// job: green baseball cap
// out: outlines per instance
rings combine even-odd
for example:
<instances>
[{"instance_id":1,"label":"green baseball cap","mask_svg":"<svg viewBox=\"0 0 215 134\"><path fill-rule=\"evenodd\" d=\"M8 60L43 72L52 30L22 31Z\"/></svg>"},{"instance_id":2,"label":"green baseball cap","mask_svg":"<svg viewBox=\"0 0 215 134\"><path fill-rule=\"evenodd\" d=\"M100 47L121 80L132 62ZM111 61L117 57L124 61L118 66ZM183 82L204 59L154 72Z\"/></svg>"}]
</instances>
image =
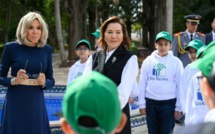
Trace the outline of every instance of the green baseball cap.
<instances>
[{"instance_id":1,"label":"green baseball cap","mask_svg":"<svg viewBox=\"0 0 215 134\"><path fill-rule=\"evenodd\" d=\"M95 32L91 33L93 35L98 38L100 37L100 27L98 27Z\"/></svg>"},{"instance_id":2,"label":"green baseball cap","mask_svg":"<svg viewBox=\"0 0 215 134\"><path fill-rule=\"evenodd\" d=\"M165 31L161 31L161 32L157 34L155 42L159 41L158 40L162 38L167 40L171 42L172 41L171 37L169 33Z\"/></svg>"},{"instance_id":3,"label":"green baseball cap","mask_svg":"<svg viewBox=\"0 0 215 134\"><path fill-rule=\"evenodd\" d=\"M194 40L190 41L188 45L185 49L187 52L190 46L191 47L197 50L198 52L198 49L202 47L203 46L205 46L202 41L197 39L192 39Z\"/></svg>"},{"instance_id":4,"label":"green baseball cap","mask_svg":"<svg viewBox=\"0 0 215 134\"><path fill-rule=\"evenodd\" d=\"M212 42L206 46L206 47L203 53L202 52L202 57L193 62L192 65L193 68L198 68L205 76L209 78L211 72L213 67L212 68L214 61L215 63L215 41Z\"/></svg>"},{"instance_id":5,"label":"green baseball cap","mask_svg":"<svg viewBox=\"0 0 215 134\"><path fill-rule=\"evenodd\" d=\"M68 85L63 100L62 108L63 114L66 119L73 129L77 132L83 134L99 134L108 133L114 130L119 124L121 120L122 115L122 111L120 105L118 97L118 92L117 87L114 82L105 76L97 72L93 71L76 79ZM80 117L86 117L86 116L94 119L97 123L99 127L88 127L80 125L79 121Z\"/></svg>"},{"instance_id":6,"label":"green baseball cap","mask_svg":"<svg viewBox=\"0 0 215 134\"><path fill-rule=\"evenodd\" d=\"M78 41L76 45L76 49L77 49L79 45L84 44L86 44L89 49L90 50L91 50L91 46L89 41L85 39L81 39L83 40Z\"/></svg>"},{"instance_id":7,"label":"green baseball cap","mask_svg":"<svg viewBox=\"0 0 215 134\"><path fill-rule=\"evenodd\" d=\"M201 57L200 56L206 48L205 44L204 46L203 46L197 50L196 57L197 59Z\"/></svg>"}]
</instances>

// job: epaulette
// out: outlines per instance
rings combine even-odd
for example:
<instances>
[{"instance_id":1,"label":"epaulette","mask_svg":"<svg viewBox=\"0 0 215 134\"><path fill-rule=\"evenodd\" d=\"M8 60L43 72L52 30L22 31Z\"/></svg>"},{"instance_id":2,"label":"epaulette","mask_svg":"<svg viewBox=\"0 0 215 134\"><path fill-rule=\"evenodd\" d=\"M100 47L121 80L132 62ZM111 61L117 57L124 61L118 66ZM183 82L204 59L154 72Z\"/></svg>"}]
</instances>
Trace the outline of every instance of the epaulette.
<instances>
[{"instance_id":1,"label":"epaulette","mask_svg":"<svg viewBox=\"0 0 215 134\"><path fill-rule=\"evenodd\" d=\"M205 34L198 32L196 33L204 37L205 35Z\"/></svg>"},{"instance_id":2,"label":"epaulette","mask_svg":"<svg viewBox=\"0 0 215 134\"><path fill-rule=\"evenodd\" d=\"M183 32L179 32L175 34L174 35L174 36L178 36L182 34L183 34Z\"/></svg>"}]
</instances>

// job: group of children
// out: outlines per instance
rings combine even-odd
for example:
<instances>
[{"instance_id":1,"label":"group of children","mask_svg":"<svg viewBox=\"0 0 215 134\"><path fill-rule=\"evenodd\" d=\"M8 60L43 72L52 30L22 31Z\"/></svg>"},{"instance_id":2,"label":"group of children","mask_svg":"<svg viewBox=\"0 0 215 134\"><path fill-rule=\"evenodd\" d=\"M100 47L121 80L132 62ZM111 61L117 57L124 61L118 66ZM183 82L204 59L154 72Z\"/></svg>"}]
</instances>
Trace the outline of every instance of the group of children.
<instances>
[{"instance_id":1,"label":"group of children","mask_svg":"<svg viewBox=\"0 0 215 134\"><path fill-rule=\"evenodd\" d=\"M162 134L173 133L173 129L175 125L175 120L179 118L182 112L185 116L185 125L189 125L198 123L204 121L204 116L208 110L201 93L199 82L200 71L191 67L191 63L187 65L184 70L182 62L178 58L174 56L171 50L172 46L172 38L168 32L163 31L158 33L155 40L155 46L156 50L142 62L139 84L135 86L134 91L140 95L138 95L139 103L138 101L139 110L142 115L146 115L147 119L147 125L149 134L154 134L158 133ZM81 76L84 70L85 64L90 54L91 47L89 41L82 39L76 45L76 54L79 56L80 60L75 63L70 69L69 71L67 84L69 84L78 77ZM201 57L201 55L204 50L205 46L200 40L194 39L188 45L185 50L186 50L192 62ZM128 101L132 102L131 97Z\"/></svg>"},{"instance_id":2,"label":"group of children","mask_svg":"<svg viewBox=\"0 0 215 134\"><path fill-rule=\"evenodd\" d=\"M201 76L201 72L197 69L191 67L193 61L200 57L206 46L199 40L195 39L191 41L185 49L187 52L192 62L185 67L184 69L181 61L176 57L172 54L171 47L171 37L169 33L164 31L157 34L155 42L155 46L156 50L148 57L145 60L142 64L139 85L140 94L139 95L139 109L141 114L147 116L147 122L148 130L149 134L154 134L158 133L162 134L173 133L174 126L177 119L184 115L185 119L185 125L190 125L199 123L204 121L204 118L208 110L209 110L202 96L200 86L200 81L199 76Z\"/></svg>"}]
</instances>

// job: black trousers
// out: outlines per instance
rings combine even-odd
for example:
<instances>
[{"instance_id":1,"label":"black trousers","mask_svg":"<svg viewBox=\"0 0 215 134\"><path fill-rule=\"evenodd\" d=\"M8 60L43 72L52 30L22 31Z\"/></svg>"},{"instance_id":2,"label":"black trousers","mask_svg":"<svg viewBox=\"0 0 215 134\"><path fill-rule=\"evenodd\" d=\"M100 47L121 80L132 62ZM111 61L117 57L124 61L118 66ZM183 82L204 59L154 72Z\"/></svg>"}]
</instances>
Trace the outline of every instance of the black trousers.
<instances>
[{"instance_id":1,"label":"black trousers","mask_svg":"<svg viewBox=\"0 0 215 134\"><path fill-rule=\"evenodd\" d=\"M129 103L127 103L125 107L122 109L123 113L125 113L127 117L127 122L125 126L121 132L116 134L131 134L131 129L130 116L130 112Z\"/></svg>"}]
</instances>

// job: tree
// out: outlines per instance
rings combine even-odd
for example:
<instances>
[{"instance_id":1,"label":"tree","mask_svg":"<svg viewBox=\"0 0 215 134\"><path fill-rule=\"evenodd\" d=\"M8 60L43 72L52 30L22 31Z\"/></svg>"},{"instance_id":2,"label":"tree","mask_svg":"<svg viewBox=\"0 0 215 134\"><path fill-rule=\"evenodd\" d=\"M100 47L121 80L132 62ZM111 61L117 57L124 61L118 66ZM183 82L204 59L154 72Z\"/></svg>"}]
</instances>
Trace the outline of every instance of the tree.
<instances>
[{"instance_id":1,"label":"tree","mask_svg":"<svg viewBox=\"0 0 215 134\"><path fill-rule=\"evenodd\" d=\"M96 21L97 13L97 9L98 3L97 5L97 0L89 0L88 3L88 7L87 7L89 22L88 29L89 27L89 33L91 33L95 31L100 24L97 24ZM90 36L89 41L91 42L92 50L96 49L95 48L95 44L94 46L95 42L95 38L92 36Z\"/></svg>"},{"instance_id":2,"label":"tree","mask_svg":"<svg viewBox=\"0 0 215 134\"><path fill-rule=\"evenodd\" d=\"M130 39L131 37L132 28L132 24L134 24L134 23L139 21L139 18L138 17L141 12L140 9L141 3L140 5L141 0L119 0L121 1L116 1L114 2L118 4L116 5L112 5L112 9L113 11L109 13L111 14L119 16L123 19L127 27L127 29Z\"/></svg>"},{"instance_id":3,"label":"tree","mask_svg":"<svg viewBox=\"0 0 215 134\"><path fill-rule=\"evenodd\" d=\"M142 38L143 46L144 46L150 49L151 50L155 50L154 45L156 34L160 32L160 31L167 30L167 11L169 7L167 9L167 0L143 0L143 16L142 14L143 22L142 21L143 31Z\"/></svg>"},{"instance_id":4,"label":"tree","mask_svg":"<svg viewBox=\"0 0 215 134\"><path fill-rule=\"evenodd\" d=\"M60 55L62 63L62 66L67 66L67 59L66 59L64 46L62 32L61 22L60 9L60 0L55 0L55 17L56 27L56 31L58 43L60 50Z\"/></svg>"},{"instance_id":5,"label":"tree","mask_svg":"<svg viewBox=\"0 0 215 134\"><path fill-rule=\"evenodd\" d=\"M69 21L68 35L69 35L68 51L69 53L68 60L73 61L73 63L76 58L77 60L77 58L74 52L75 50L75 45L80 39L85 38L86 16L87 0L65 0L64 2L66 10L67 10Z\"/></svg>"}]
</instances>

